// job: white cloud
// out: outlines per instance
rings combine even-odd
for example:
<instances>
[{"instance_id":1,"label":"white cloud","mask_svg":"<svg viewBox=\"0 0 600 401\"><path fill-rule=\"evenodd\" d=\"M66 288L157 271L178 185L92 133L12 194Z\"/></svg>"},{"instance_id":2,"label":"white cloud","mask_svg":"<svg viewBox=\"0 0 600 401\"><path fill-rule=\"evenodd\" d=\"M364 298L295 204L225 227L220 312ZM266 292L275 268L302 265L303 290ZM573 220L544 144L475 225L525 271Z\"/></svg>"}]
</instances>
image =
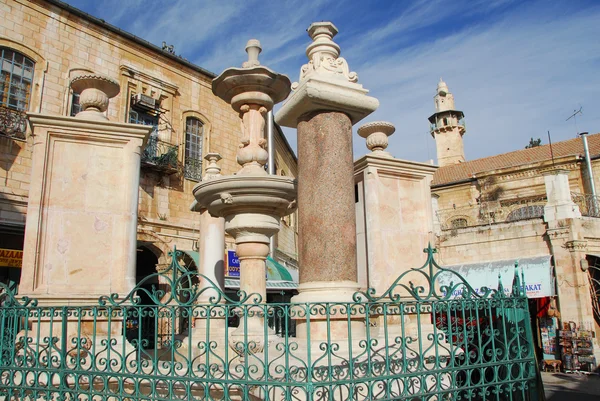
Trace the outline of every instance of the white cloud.
<instances>
[{"instance_id":1,"label":"white cloud","mask_svg":"<svg viewBox=\"0 0 600 401\"><path fill-rule=\"evenodd\" d=\"M600 50L600 27L596 22L600 16L598 8L578 13L543 13L533 8L526 9L520 8L493 24L480 24L428 43L419 43L390 54L380 55L373 61L364 63L358 70L362 82L381 103L381 108L367 120L384 119L396 124L397 132L390 142L390 151L399 158L423 160L435 157L435 144L428 132L427 117L433 113L433 98L437 81L441 74L454 94L457 107L466 113L467 131L464 137L467 160L523 148L531 137L540 137L547 144L546 131L550 129L554 142L575 136L574 126L564 121L575 107L581 103L588 112L580 121L580 129L586 124L589 131L600 132L600 118L595 99L600 83L600 78L597 73ZM356 143L355 148L357 155L366 153L363 143Z\"/></svg>"},{"instance_id":2,"label":"white cloud","mask_svg":"<svg viewBox=\"0 0 600 401\"><path fill-rule=\"evenodd\" d=\"M598 73L600 46L600 8L574 2L564 3L474 0L470 1L420 0L409 3L372 0L368 2L323 0L307 2L302 0L271 2L246 1L180 0L165 2L153 0L105 0L100 6L87 2L73 3L89 12L158 45L164 41L175 46L176 52L205 68L218 73L229 66L239 66L245 58L244 47L249 38L259 38L263 46L261 62L297 81L300 66L306 62L305 48L309 41L305 30L312 21L331 20L341 29L336 39L352 70L358 72L360 81L380 101L381 107L365 121L388 120L396 124L397 132L391 139L389 150L398 157L422 161L435 157L435 144L428 132L427 117L433 113L433 97L437 81L442 75L455 95L457 107L465 112L468 132L464 136L467 159L471 159L523 148L531 137L540 137L546 142L546 131L550 129L554 142L575 136L574 123L564 121L572 111L582 105L584 113L578 121L579 130L600 131L600 116L596 102L600 79ZM355 135L355 153L357 157L367 152L362 139ZM286 130L291 143L295 146L295 132Z\"/></svg>"}]
</instances>

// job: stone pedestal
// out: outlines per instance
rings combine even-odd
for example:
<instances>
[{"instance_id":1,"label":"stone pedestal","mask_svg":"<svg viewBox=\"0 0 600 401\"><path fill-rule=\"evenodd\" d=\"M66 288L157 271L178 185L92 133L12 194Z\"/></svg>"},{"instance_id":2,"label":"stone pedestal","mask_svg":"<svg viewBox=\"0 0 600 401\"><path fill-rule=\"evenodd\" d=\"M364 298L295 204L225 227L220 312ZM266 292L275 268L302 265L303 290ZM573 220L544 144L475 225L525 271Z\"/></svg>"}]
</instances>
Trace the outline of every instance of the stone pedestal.
<instances>
[{"instance_id":1,"label":"stone pedestal","mask_svg":"<svg viewBox=\"0 0 600 401\"><path fill-rule=\"evenodd\" d=\"M358 84L358 74L350 72L347 61L340 57L340 47L332 40L338 29L330 22L312 23L307 32L313 41L307 48L306 52L309 62L301 68L299 83L292 84L294 92L276 115L276 121L281 125L298 129L299 177L298 199L299 205L299 252L300 276L299 295L291 299L294 303L317 302L352 302L352 294L359 289L356 262L356 230L353 170L352 139L352 125L364 118L378 107L378 100L366 95L368 91ZM311 316L309 324L306 319L297 319L297 333L298 337L310 335L312 340L326 340L329 332L338 334L347 339L349 327L348 317L341 312L330 321L324 316ZM323 323L329 324L327 331L322 329Z\"/></svg>"},{"instance_id":2,"label":"stone pedestal","mask_svg":"<svg viewBox=\"0 0 600 401\"><path fill-rule=\"evenodd\" d=\"M393 158L386 150L388 138L396 130L391 123L378 121L365 124L358 129L358 134L366 139L367 147L373 151L354 162L355 180L358 190L358 201L356 205L357 221L363 223L363 235L356 236L364 242L357 244L359 277L367 277L368 287L374 289L376 295L382 296L402 273L422 265L424 260L423 250L434 240L430 185L437 167L427 164ZM371 333L374 338L383 335L385 326L400 325L399 316L388 316L385 322L381 317L371 317ZM423 277L418 274L408 278L416 285L428 286ZM415 318L409 314L403 324L408 327L418 324L410 320ZM422 332L432 328L420 321L419 327Z\"/></svg>"},{"instance_id":3,"label":"stone pedestal","mask_svg":"<svg viewBox=\"0 0 600 401\"><path fill-rule=\"evenodd\" d=\"M35 140L27 219L20 293L37 299L43 304L74 305L79 304L96 305L100 296L115 293L126 295L135 285L137 221L140 155L151 128L137 125L110 122L102 118L108 103L106 98L106 104L94 112L100 117L88 120L90 109L77 118L36 114L28 114Z\"/></svg>"},{"instance_id":4,"label":"stone pedestal","mask_svg":"<svg viewBox=\"0 0 600 401\"><path fill-rule=\"evenodd\" d=\"M367 146L374 151L355 161L355 180L359 189L359 197L357 205L357 220L363 220L365 228L364 244L358 249L364 249L365 255L359 255L359 267L360 275L368 276L368 286L376 290L376 294L380 295L384 293L400 274L422 265L424 260L423 250L434 240L430 185L437 167L432 165L393 158L384 150L387 146L387 136L394 132L394 127L388 122L372 122L361 127L358 131L360 136L367 138Z\"/></svg>"},{"instance_id":5,"label":"stone pedestal","mask_svg":"<svg viewBox=\"0 0 600 401\"><path fill-rule=\"evenodd\" d=\"M110 78L94 75L76 77L72 84L81 94L82 112L75 117L28 114L35 138L27 217L20 295L37 299L40 306L98 306L100 297L116 293L124 297L135 287L137 217L141 151L151 130L146 126L109 122L104 114L108 106L108 100L119 92L118 84ZM87 347L112 337L116 349L123 351L122 356L132 352L132 348L124 339L119 317L110 318L104 315L94 318L92 313L68 313L63 315L45 314L28 333L42 339L49 333L67 340L65 344L72 347L73 339L84 338Z\"/></svg>"}]
</instances>

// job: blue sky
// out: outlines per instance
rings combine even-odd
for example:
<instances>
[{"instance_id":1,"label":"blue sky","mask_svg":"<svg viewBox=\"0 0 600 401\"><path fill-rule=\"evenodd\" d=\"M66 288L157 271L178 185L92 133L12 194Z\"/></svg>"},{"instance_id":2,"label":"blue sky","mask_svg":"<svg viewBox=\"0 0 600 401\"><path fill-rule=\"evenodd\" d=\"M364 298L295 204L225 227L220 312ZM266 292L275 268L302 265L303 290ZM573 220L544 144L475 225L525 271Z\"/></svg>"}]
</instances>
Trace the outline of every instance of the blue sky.
<instances>
[{"instance_id":1,"label":"blue sky","mask_svg":"<svg viewBox=\"0 0 600 401\"><path fill-rule=\"evenodd\" d=\"M246 58L244 48L248 39L255 38L262 42L261 63L297 81L301 65L306 62L305 49L310 40L305 31L312 21L334 21L340 32L335 38L352 70L358 73L360 83L380 100L380 108L361 123L383 119L396 125L396 134L390 138L389 150L395 157L419 161L435 158L435 143L429 134L427 117L433 113L433 98L438 80L442 76L454 94L457 108L464 111L466 117L465 152L468 160L524 148L530 137L540 138L547 144L547 130L551 132L553 142L573 138L577 131L600 132L600 2L594 1L427 0L407 1L281 0L277 1L183 0L162 1L154 0L66 0L72 5L157 45L164 41L175 46L176 53L217 74L231 66L240 66ZM363 139L354 134L355 158L367 153ZM578 107L583 107L583 114L575 121L566 119ZM294 148L296 143L295 130L285 129L286 135Z\"/></svg>"}]
</instances>

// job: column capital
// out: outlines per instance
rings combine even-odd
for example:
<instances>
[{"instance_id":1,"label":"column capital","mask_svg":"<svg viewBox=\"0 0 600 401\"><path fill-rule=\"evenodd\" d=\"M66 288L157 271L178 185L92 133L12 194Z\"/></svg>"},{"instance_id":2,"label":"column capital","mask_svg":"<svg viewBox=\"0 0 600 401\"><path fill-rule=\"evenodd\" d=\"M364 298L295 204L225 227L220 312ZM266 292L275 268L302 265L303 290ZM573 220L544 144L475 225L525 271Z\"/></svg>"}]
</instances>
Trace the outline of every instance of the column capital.
<instances>
[{"instance_id":1,"label":"column capital","mask_svg":"<svg viewBox=\"0 0 600 401\"><path fill-rule=\"evenodd\" d=\"M347 61L340 56L340 47L332 39L337 33L337 28L330 22L321 22L311 24L308 30L309 35L313 41L308 46L306 52L309 61L301 67L299 81L291 85L294 91L278 112L275 117L278 124L296 129L300 116L317 111L330 112L334 111L346 113L350 118L353 125L370 114L378 108L380 102L375 98L367 96L368 91L358 82L358 76L355 72L351 72Z\"/></svg>"}]
</instances>

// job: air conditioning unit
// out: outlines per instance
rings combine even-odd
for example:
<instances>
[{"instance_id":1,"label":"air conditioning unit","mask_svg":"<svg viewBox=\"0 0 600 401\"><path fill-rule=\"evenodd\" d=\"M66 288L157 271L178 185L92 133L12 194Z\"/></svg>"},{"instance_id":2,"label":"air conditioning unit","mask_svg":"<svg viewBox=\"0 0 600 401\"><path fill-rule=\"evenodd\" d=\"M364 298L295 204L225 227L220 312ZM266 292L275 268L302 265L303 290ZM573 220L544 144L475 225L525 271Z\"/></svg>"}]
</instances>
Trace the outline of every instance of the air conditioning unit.
<instances>
[{"instance_id":1,"label":"air conditioning unit","mask_svg":"<svg viewBox=\"0 0 600 401\"><path fill-rule=\"evenodd\" d=\"M150 110L156 110L158 107L156 99L155 99L150 96L142 94L135 94L132 98L132 106L135 107Z\"/></svg>"}]
</instances>

